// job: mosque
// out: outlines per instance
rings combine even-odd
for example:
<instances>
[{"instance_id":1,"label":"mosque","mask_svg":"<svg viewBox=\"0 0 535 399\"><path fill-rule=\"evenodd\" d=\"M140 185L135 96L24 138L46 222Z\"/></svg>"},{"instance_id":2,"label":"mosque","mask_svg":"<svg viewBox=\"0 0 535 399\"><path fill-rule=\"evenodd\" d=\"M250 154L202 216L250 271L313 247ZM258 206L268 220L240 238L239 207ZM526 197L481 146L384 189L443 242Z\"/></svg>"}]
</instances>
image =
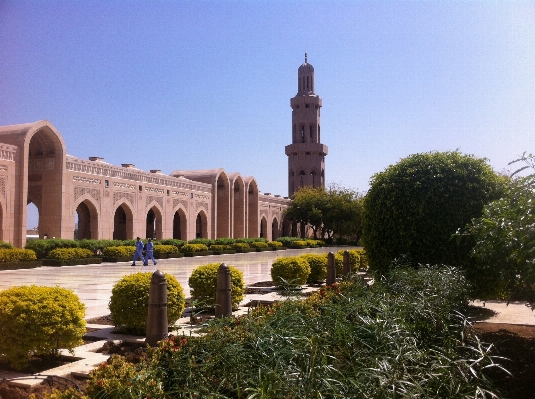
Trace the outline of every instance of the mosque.
<instances>
[{"instance_id":1,"label":"mosque","mask_svg":"<svg viewBox=\"0 0 535 399\"><path fill-rule=\"evenodd\" d=\"M28 204L33 203L39 211L38 231L40 238L51 237L74 239L77 221L77 239L131 239L137 236L189 240L196 238L223 238L263 237L273 240L281 236L297 236L305 233L295 224L284 218L284 211L291 203L290 196L303 185L317 187L325 185L325 160L328 150L320 141L320 111L323 101L314 93L314 67L308 63L305 53L305 61L298 69L298 92L290 101L292 109L292 142L284 148L288 159L288 197L259 192L257 180L251 176L242 176L239 172L228 173L223 168L206 170L176 170L167 176L159 170L142 171L131 164L112 165L99 157L91 157L87 160L68 155L62 135L49 121L44 120L30 123L0 127L0 240L10 242L17 247L25 246Z\"/></svg>"}]
</instances>

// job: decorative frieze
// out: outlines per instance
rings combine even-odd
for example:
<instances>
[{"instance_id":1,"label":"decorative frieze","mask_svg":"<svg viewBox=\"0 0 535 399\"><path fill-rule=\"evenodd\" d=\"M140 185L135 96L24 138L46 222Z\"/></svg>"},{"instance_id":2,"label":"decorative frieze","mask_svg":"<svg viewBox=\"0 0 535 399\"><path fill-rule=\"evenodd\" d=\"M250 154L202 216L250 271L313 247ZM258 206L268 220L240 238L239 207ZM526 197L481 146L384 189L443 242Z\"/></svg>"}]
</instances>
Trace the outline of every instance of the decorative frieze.
<instances>
[{"instance_id":1,"label":"decorative frieze","mask_svg":"<svg viewBox=\"0 0 535 399\"><path fill-rule=\"evenodd\" d=\"M118 201L124 198L125 199L133 206L135 203L135 194L126 192L114 192L114 195L113 200L114 204Z\"/></svg>"},{"instance_id":2,"label":"decorative frieze","mask_svg":"<svg viewBox=\"0 0 535 399\"><path fill-rule=\"evenodd\" d=\"M16 151L4 149L0 149L0 159L10 161L15 161Z\"/></svg>"},{"instance_id":3,"label":"decorative frieze","mask_svg":"<svg viewBox=\"0 0 535 399\"><path fill-rule=\"evenodd\" d=\"M210 197L206 195L196 194L195 193L195 198L202 199L204 199L209 200L210 198Z\"/></svg>"},{"instance_id":4,"label":"decorative frieze","mask_svg":"<svg viewBox=\"0 0 535 399\"><path fill-rule=\"evenodd\" d=\"M189 196L188 193L179 191L172 191L172 193L173 195L182 196L188 197Z\"/></svg>"},{"instance_id":5,"label":"decorative frieze","mask_svg":"<svg viewBox=\"0 0 535 399\"><path fill-rule=\"evenodd\" d=\"M74 187L74 201L75 201L80 197L86 194L90 195L96 202L100 204L100 190L98 189L83 187Z\"/></svg>"},{"instance_id":6,"label":"decorative frieze","mask_svg":"<svg viewBox=\"0 0 535 399\"><path fill-rule=\"evenodd\" d=\"M8 170L8 166L6 165L0 165L0 171L3 171L7 172Z\"/></svg>"},{"instance_id":7,"label":"decorative frieze","mask_svg":"<svg viewBox=\"0 0 535 399\"><path fill-rule=\"evenodd\" d=\"M78 176L73 176L73 181L86 183L95 184L101 184L101 180L97 179L90 178Z\"/></svg>"},{"instance_id":8,"label":"decorative frieze","mask_svg":"<svg viewBox=\"0 0 535 399\"><path fill-rule=\"evenodd\" d=\"M180 203L184 208L187 212L188 208L188 204L189 205L188 201L180 199L173 199L173 210L175 210Z\"/></svg>"},{"instance_id":9,"label":"decorative frieze","mask_svg":"<svg viewBox=\"0 0 535 399\"><path fill-rule=\"evenodd\" d=\"M116 187L126 189L136 190L136 186L131 184L125 183L113 182L113 186Z\"/></svg>"},{"instance_id":10,"label":"decorative frieze","mask_svg":"<svg viewBox=\"0 0 535 399\"><path fill-rule=\"evenodd\" d=\"M149 195L146 198L146 205L144 206L147 206L154 201L155 202L159 204L162 209L163 209L163 199L164 198L155 196Z\"/></svg>"},{"instance_id":11,"label":"decorative frieze","mask_svg":"<svg viewBox=\"0 0 535 399\"><path fill-rule=\"evenodd\" d=\"M0 178L0 192L1 196L5 198L6 194L6 183L7 179L5 177L1 177L3 178Z\"/></svg>"},{"instance_id":12,"label":"decorative frieze","mask_svg":"<svg viewBox=\"0 0 535 399\"><path fill-rule=\"evenodd\" d=\"M165 192L165 190L163 189L151 187L145 187L145 191L150 192L154 192L164 194Z\"/></svg>"}]
</instances>

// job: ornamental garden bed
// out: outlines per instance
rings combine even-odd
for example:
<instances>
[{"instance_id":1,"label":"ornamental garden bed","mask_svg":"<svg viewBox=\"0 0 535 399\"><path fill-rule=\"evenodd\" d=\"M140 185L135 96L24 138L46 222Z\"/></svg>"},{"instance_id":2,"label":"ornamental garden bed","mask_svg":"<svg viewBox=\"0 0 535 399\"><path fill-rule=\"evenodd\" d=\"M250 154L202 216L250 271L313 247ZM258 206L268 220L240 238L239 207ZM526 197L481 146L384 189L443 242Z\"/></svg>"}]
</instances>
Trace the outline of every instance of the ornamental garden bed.
<instances>
[{"instance_id":1,"label":"ornamental garden bed","mask_svg":"<svg viewBox=\"0 0 535 399\"><path fill-rule=\"evenodd\" d=\"M42 261L40 260L36 260L32 261L28 261L6 262L0 262L0 271L3 270L10 270L25 269L34 268L42 266Z\"/></svg>"},{"instance_id":2,"label":"ornamental garden bed","mask_svg":"<svg viewBox=\"0 0 535 399\"><path fill-rule=\"evenodd\" d=\"M91 258L75 259L69 260L47 259L42 259L42 266L72 266L79 265L98 264L102 263L103 258L99 257Z\"/></svg>"}]
</instances>

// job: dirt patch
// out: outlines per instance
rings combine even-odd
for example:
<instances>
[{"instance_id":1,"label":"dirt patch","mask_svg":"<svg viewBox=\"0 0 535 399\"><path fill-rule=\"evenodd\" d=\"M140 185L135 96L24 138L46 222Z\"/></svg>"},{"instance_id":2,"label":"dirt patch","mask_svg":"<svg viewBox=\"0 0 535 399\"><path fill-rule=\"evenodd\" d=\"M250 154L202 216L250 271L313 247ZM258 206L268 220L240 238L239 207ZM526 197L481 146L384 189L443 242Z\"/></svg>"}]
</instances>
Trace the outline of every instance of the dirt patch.
<instances>
[{"instance_id":1,"label":"dirt patch","mask_svg":"<svg viewBox=\"0 0 535 399\"><path fill-rule=\"evenodd\" d=\"M510 360L499 359L499 363L511 372L511 376L497 369L489 370L488 374L495 382L501 393L503 398L518 399L535 399L535 380L533 377L535 374L535 326L531 326L489 323L481 322L475 324L475 328L478 335L483 342L494 344L495 348L494 354Z\"/></svg>"}]
</instances>

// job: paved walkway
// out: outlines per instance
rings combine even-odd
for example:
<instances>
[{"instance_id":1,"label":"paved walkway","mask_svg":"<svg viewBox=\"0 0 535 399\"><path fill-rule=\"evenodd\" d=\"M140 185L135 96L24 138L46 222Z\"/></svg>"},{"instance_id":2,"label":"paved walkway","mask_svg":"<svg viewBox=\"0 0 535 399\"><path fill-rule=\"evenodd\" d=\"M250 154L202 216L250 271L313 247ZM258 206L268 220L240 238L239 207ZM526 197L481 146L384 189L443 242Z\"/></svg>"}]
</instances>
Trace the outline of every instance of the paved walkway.
<instances>
[{"instance_id":1,"label":"paved walkway","mask_svg":"<svg viewBox=\"0 0 535 399\"><path fill-rule=\"evenodd\" d=\"M86 318L88 319L109 314L108 304L110 299L113 286L124 276L139 271L153 272L157 269L175 276L184 289L185 295L189 296L188 280L191 273L198 266L210 263L224 263L237 268L244 273L245 284L271 280L270 270L273 261L280 257L294 256L306 253L318 253L335 252L341 249L340 247L326 247L322 248L298 249L290 249L283 251L272 251L185 258L159 260L156 268L149 260L149 266L142 266L141 262L135 262L138 266L132 267L130 262L106 263L90 265L55 267L41 267L33 269L27 269L0 271L0 291L14 286L27 285L59 286L63 288L72 289L86 306Z\"/></svg>"}]
</instances>

